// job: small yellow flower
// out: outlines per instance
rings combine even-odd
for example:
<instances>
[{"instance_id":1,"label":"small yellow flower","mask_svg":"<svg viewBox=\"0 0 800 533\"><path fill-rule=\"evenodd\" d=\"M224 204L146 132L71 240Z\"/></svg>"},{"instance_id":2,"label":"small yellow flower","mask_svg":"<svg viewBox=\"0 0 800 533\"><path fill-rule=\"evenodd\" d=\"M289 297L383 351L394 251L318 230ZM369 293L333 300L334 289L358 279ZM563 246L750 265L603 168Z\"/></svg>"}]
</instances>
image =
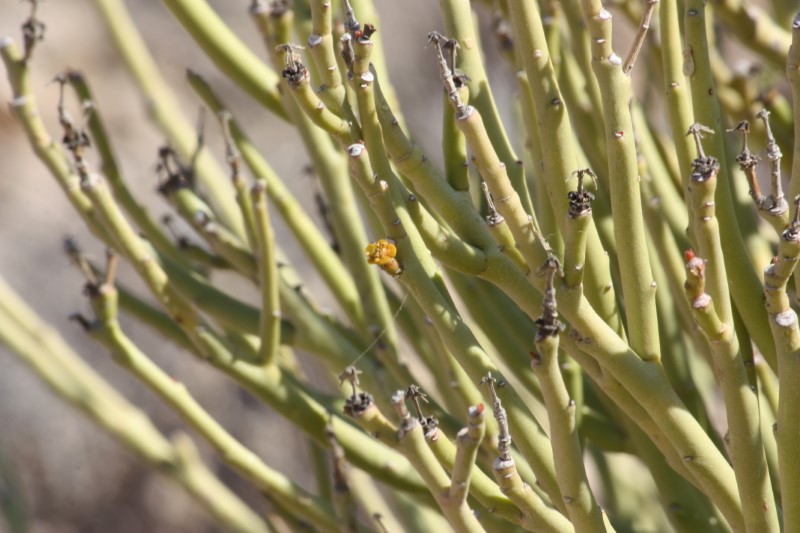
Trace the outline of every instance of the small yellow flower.
<instances>
[{"instance_id":1,"label":"small yellow flower","mask_svg":"<svg viewBox=\"0 0 800 533\"><path fill-rule=\"evenodd\" d=\"M395 244L391 241L386 239L381 239L366 246L365 251L368 263L380 266L384 271L393 276L397 276L402 272L402 268L400 264L395 258L397 251Z\"/></svg>"}]
</instances>

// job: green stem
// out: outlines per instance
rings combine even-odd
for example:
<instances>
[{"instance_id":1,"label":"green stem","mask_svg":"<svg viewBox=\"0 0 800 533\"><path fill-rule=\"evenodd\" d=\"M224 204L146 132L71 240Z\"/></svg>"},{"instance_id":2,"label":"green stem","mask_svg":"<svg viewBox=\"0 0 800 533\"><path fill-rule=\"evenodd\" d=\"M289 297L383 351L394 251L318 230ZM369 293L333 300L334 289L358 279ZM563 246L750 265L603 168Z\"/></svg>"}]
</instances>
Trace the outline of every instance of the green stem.
<instances>
[{"instance_id":1,"label":"green stem","mask_svg":"<svg viewBox=\"0 0 800 533\"><path fill-rule=\"evenodd\" d=\"M280 342L280 328L281 324L280 311L278 267L274 247L274 235L268 212L266 197L266 185L262 182L256 182L252 189L252 203L256 228L257 252L256 256L259 274L259 280L261 291L261 301L260 340L259 357L264 365L274 364L278 351Z\"/></svg>"},{"instance_id":2,"label":"green stem","mask_svg":"<svg viewBox=\"0 0 800 533\"><path fill-rule=\"evenodd\" d=\"M164 4L178 21L222 72L241 87L251 98L264 106L277 116L285 119L286 115L282 105L278 85L280 80L279 76L256 56L225 23L204 0L164 0Z\"/></svg>"},{"instance_id":3,"label":"green stem","mask_svg":"<svg viewBox=\"0 0 800 533\"><path fill-rule=\"evenodd\" d=\"M760 428L758 396L750 387L732 324L723 322L715 310L713 298L705 293L705 264L702 259L687 256L687 270L686 293L690 301L695 318L709 340L714 367L719 380L727 412L729 442L734 470L742 504L746 532L779 532L777 512L767 466ZM700 205L695 208L700 212Z\"/></svg>"},{"instance_id":4,"label":"green stem","mask_svg":"<svg viewBox=\"0 0 800 533\"><path fill-rule=\"evenodd\" d=\"M771 366L775 369L775 347L768 329L769 324L763 307L760 303L760 296L763 289L745 247L735 213L728 175L728 168L722 134L723 128L710 67L705 19L705 7L701 0L687 0L685 6L685 21L686 43L684 71L690 79L696 121L713 129L717 134L707 148L708 153L719 160L722 171L715 196L716 214L719 220L719 234L724 256L726 276L730 283L730 294L753 340ZM716 293L713 289L711 294L719 306L724 306L722 298L730 298L718 288ZM720 307L722 321L729 322L731 315L725 313L725 307ZM711 278L713 283L720 283L717 275Z\"/></svg>"},{"instance_id":5,"label":"green stem","mask_svg":"<svg viewBox=\"0 0 800 533\"><path fill-rule=\"evenodd\" d=\"M0 278L0 341L9 346L14 354L27 365L57 394L80 410L144 461L179 485L218 521L223 528L242 533L267 533L267 528L262 520L212 474L202 462L193 444L184 434L178 434L170 442L159 432L144 413L130 404L73 352L60 336L41 321Z\"/></svg>"},{"instance_id":6,"label":"green stem","mask_svg":"<svg viewBox=\"0 0 800 533\"><path fill-rule=\"evenodd\" d=\"M558 362L558 335L543 335L541 328L536 337L537 354L532 359L531 366L539 378L550 425L550 433L557 479L569 516L577 531L602 533L606 531L601 510L596 501L589 486L583 461L583 456L576 426L575 403L569 396Z\"/></svg>"},{"instance_id":7,"label":"green stem","mask_svg":"<svg viewBox=\"0 0 800 533\"><path fill-rule=\"evenodd\" d=\"M577 149L568 113L556 79L555 70L550 58L543 27L535 2L507 0L515 38L518 43L533 96L542 141L544 178L551 203L554 207L556 220L564 233L565 216L568 208L567 193L575 184L571 177L578 168ZM584 290L593 307L616 332L622 335L623 329L610 275L608 258L603 249L595 225L588 227L586 271L584 275Z\"/></svg>"},{"instance_id":8,"label":"green stem","mask_svg":"<svg viewBox=\"0 0 800 533\"><path fill-rule=\"evenodd\" d=\"M119 53L133 76L145 100L147 110L159 127L169 139L169 143L177 150L185 161L193 160L195 173L202 187L209 197L222 222L242 239L246 234L241 216L233 197L231 185L224 172L206 149L197 146L197 134L194 128L179 111L181 107L176 97L159 73L155 60L150 54L141 36L135 26L122 0L95 0L95 4L100 12Z\"/></svg>"},{"instance_id":9,"label":"green stem","mask_svg":"<svg viewBox=\"0 0 800 533\"><path fill-rule=\"evenodd\" d=\"M381 219L388 237L396 243L399 267L401 272L398 279L415 298L435 326L447 348L458 357L463 367L474 381L478 381L489 372L496 375L498 371L454 307L448 293L444 293L437 282L439 276L419 235L402 207L403 199L397 197L397 188L392 189L385 180L376 178L369 166L367 152L363 145L353 145L350 150L351 161L362 168L362 172L354 173L377 214ZM538 423L520 399L510 387L505 387L503 391L507 398L513 431L519 432L518 447L536 473L543 489L556 501L558 493L548 442Z\"/></svg>"},{"instance_id":10,"label":"green stem","mask_svg":"<svg viewBox=\"0 0 800 533\"><path fill-rule=\"evenodd\" d=\"M529 191L525 179L522 163L514 152L499 116L484 67L470 5L468 0L440 0L439 2L446 33L458 41L459 49L457 66L468 76L467 84L469 89L470 102L478 109L485 118L486 127L490 133L494 149L508 167L508 172L514 189L519 194L524 211L530 215L534 213Z\"/></svg>"},{"instance_id":11,"label":"green stem","mask_svg":"<svg viewBox=\"0 0 800 533\"><path fill-rule=\"evenodd\" d=\"M318 93L328 106L335 110L341 110L342 106L346 104L346 94L338 64L334 44L334 36L332 30L332 2L328 0L311 0L310 5L312 18L313 32L308 38L309 53L313 58L321 78L321 82Z\"/></svg>"},{"instance_id":12,"label":"green stem","mask_svg":"<svg viewBox=\"0 0 800 533\"><path fill-rule=\"evenodd\" d=\"M229 121L231 135L246 164L256 179L266 184L266 191L273 205L325 282L353 324L363 324L365 320L361 298L352 279L341 260L332 249L325 238L294 196L266 161L232 116ZM216 116L221 117L226 108L202 77L190 70L187 74L191 86Z\"/></svg>"},{"instance_id":13,"label":"green stem","mask_svg":"<svg viewBox=\"0 0 800 533\"><path fill-rule=\"evenodd\" d=\"M797 419L792 417L800 416L800 393L794 383L800 373L800 328L797 315L791 307L787 287L788 282L800 259L800 198L795 198L795 211L792 222L781 235L777 259L765 271L765 285L766 307L770 317L770 322L778 353L778 366L779 390L776 437L778 451L779 473L783 507L784 531L791 531L800 525L800 504L797 499L800 494L800 483L797 476L797 462L800 455L800 434L791 421Z\"/></svg>"},{"instance_id":14,"label":"green stem","mask_svg":"<svg viewBox=\"0 0 800 533\"><path fill-rule=\"evenodd\" d=\"M246 477L270 497L278 500L297 517L308 521L324 531L336 531L336 526L329 503L316 498L282 474L270 468L262 460L227 431L192 397L186 386L167 375L124 334L116 318L116 290L110 285L102 285L91 296L92 306L95 310L98 321L88 329L87 333L106 347L114 356L115 361L144 383L167 403L219 453L223 460Z\"/></svg>"},{"instance_id":15,"label":"green stem","mask_svg":"<svg viewBox=\"0 0 800 533\"><path fill-rule=\"evenodd\" d=\"M556 511L548 508L542 503L540 508L548 510L541 514L532 516L522 511L502 493L497 484L475 464L474 459L467 463L467 457L463 457L464 464L458 467L460 471L456 470L458 447L450 441L439 427L426 427L425 437L431 449L444 468L452 473L453 481L451 491L458 490L458 480L463 478L466 473L462 470L468 467L471 481L469 489L469 495L474 496L476 500L489 509L496 515L527 530L536 531L544 524L551 529L560 526L568 526L566 519ZM472 421L476 415L475 407L470 407L468 417ZM470 424L458 434L460 435L465 430L472 431L476 429Z\"/></svg>"},{"instance_id":16,"label":"green stem","mask_svg":"<svg viewBox=\"0 0 800 533\"><path fill-rule=\"evenodd\" d=\"M430 447L426 443L421 424L407 412L403 404L405 397L404 391L397 391L392 397L392 402L401 417L401 424L399 428L386 419L369 397L353 395L344 410L360 425L372 434L379 435L394 442L394 446L408 459L419 473L445 516L457 532L476 533L484 531L464 500L459 501L450 497L451 482L444 469L438 462Z\"/></svg>"},{"instance_id":17,"label":"green stem","mask_svg":"<svg viewBox=\"0 0 800 533\"><path fill-rule=\"evenodd\" d=\"M608 176L609 180L615 240L622 245L617 248L627 320L627 330L632 348L645 360L654 360L660 358L660 350L655 301L655 286L649 261L639 187L637 158L632 118L630 113L631 81L623 70L622 59L614 53L612 46L612 31L611 16L599 0L582 0L582 5L592 39L592 67L599 84L603 106L604 128L609 164Z\"/></svg>"}]
</instances>

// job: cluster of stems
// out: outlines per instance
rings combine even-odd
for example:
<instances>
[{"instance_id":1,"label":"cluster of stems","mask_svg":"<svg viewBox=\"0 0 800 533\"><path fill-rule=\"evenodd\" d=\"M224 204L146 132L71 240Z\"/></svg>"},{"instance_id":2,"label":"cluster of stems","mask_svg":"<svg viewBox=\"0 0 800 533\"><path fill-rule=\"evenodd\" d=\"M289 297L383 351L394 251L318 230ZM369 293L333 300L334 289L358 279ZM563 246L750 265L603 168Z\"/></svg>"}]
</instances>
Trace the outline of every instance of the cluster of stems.
<instances>
[{"instance_id":1,"label":"cluster of stems","mask_svg":"<svg viewBox=\"0 0 800 533\"><path fill-rule=\"evenodd\" d=\"M57 74L59 133L52 133L36 100L31 74L39 48L58 45L45 38L46 9L33 0L20 48L11 37L0 41L0 52L13 94L10 106L32 147L108 257L106 265L93 264L71 239L66 250L82 273L93 316L72 315L85 332L182 418L190 430L269 501L269 514L251 508L209 472L186 434L167 437L90 368L0 279L0 338L56 392L198 501L226 529L251 533L308 527L320 531L489 531L586 532L643 531L771 533L800 531L800 324L797 319L800 249L800 18L790 0L772 0L764 10L745 0L643 0L480 1L440 0L443 28L405 43L405 51L429 45L418 60L435 66L442 105L442 149L415 143L387 71L382 27L372 0L253 0L248 11L265 47L252 51L205 0L163 0L164 5L218 69L276 120L292 124L317 182L317 214L307 213L203 73L187 70L187 81L222 133L224 147L210 146L186 118L121 0L93 0L166 142L154 152L153 184L172 211L160 220L132 194L127 177L144 169L122 169L102 117L108 99L91 91L86 74L70 70ZM300 429L312 452L296 461L315 464L318 491L309 491L257 456L137 346L120 325L118 314L132 316L196 359L221 371ZM492 17L496 43L516 92L515 105L498 106L486 70L474 15ZM294 245L335 306L325 312L283 249ZM749 48L759 67L742 76L730 68L723 33ZM256 306L232 296L215 272L241 277L258 293ZM313 384L296 361L296 351L312 355L329 382ZM118 261L127 261L150 295L129 290L116 274ZM634 37L629 52L615 48L616 29L628 25ZM177 234L172 219L182 218L191 234ZM69 116L76 97L81 116ZM290 446L281 434L273 446ZM288 232L274 231L280 217Z\"/></svg>"}]
</instances>

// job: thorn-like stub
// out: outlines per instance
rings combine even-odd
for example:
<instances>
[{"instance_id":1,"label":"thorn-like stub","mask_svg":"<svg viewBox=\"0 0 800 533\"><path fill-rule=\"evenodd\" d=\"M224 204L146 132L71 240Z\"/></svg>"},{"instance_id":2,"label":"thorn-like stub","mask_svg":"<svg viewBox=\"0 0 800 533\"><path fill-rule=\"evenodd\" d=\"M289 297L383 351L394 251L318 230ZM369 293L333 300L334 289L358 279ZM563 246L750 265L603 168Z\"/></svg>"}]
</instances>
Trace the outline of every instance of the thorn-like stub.
<instances>
[{"instance_id":1,"label":"thorn-like stub","mask_svg":"<svg viewBox=\"0 0 800 533\"><path fill-rule=\"evenodd\" d=\"M456 115L456 120L466 120L472 117L476 112L474 107L470 105L466 105L458 108Z\"/></svg>"},{"instance_id":2,"label":"thorn-like stub","mask_svg":"<svg viewBox=\"0 0 800 533\"><path fill-rule=\"evenodd\" d=\"M792 327L798 322L797 315L791 308L787 310L773 315L773 319L777 325L783 328L788 328Z\"/></svg>"},{"instance_id":3,"label":"thorn-like stub","mask_svg":"<svg viewBox=\"0 0 800 533\"><path fill-rule=\"evenodd\" d=\"M711 297L707 293L703 293L697 297L691 302L692 308L697 309L704 309L708 307L711 303Z\"/></svg>"},{"instance_id":4,"label":"thorn-like stub","mask_svg":"<svg viewBox=\"0 0 800 533\"><path fill-rule=\"evenodd\" d=\"M356 30L355 35L358 40L360 44L370 44L372 35L377 32L377 27L373 24L369 23L365 23L361 31Z\"/></svg>"},{"instance_id":5,"label":"thorn-like stub","mask_svg":"<svg viewBox=\"0 0 800 533\"><path fill-rule=\"evenodd\" d=\"M21 108L27 105L28 101L27 97L23 95L14 98L10 101L9 105L12 109L17 108Z\"/></svg>"},{"instance_id":6,"label":"thorn-like stub","mask_svg":"<svg viewBox=\"0 0 800 533\"><path fill-rule=\"evenodd\" d=\"M309 37L307 41L309 47L314 48L314 47L319 45L322 41L322 37L316 33L312 33Z\"/></svg>"},{"instance_id":7,"label":"thorn-like stub","mask_svg":"<svg viewBox=\"0 0 800 533\"><path fill-rule=\"evenodd\" d=\"M742 148L736 159L742 171L746 171L755 167L759 160L758 156L751 153L748 146L748 135L751 133L749 121L744 120L739 122L735 128L727 130L729 132L737 132L741 134L743 139Z\"/></svg>"},{"instance_id":8,"label":"thorn-like stub","mask_svg":"<svg viewBox=\"0 0 800 533\"><path fill-rule=\"evenodd\" d=\"M485 407L483 403L478 403L480 404L470 406L468 409L468 417L474 417L482 415L485 411Z\"/></svg>"},{"instance_id":9,"label":"thorn-like stub","mask_svg":"<svg viewBox=\"0 0 800 533\"><path fill-rule=\"evenodd\" d=\"M719 162L714 156L708 156L704 157L699 157L692 161L692 165L693 169L691 175L691 180L696 183L704 183L710 180L716 176L721 168Z\"/></svg>"},{"instance_id":10,"label":"thorn-like stub","mask_svg":"<svg viewBox=\"0 0 800 533\"><path fill-rule=\"evenodd\" d=\"M364 153L365 149L364 144L360 143L354 143L348 147L347 152L350 157L360 157Z\"/></svg>"},{"instance_id":11,"label":"thorn-like stub","mask_svg":"<svg viewBox=\"0 0 800 533\"><path fill-rule=\"evenodd\" d=\"M430 403L426 395L419 386L412 384L405 390L405 399L410 399L414 405L418 420L425 425L426 418L423 413L421 405L421 402Z\"/></svg>"},{"instance_id":12,"label":"thorn-like stub","mask_svg":"<svg viewBox=\"0 0 800 533\"><path fill-rule=\"evenodd\" d=\"M513 458L509 456L508 458L504 459L497 457L493 463L493 470L497 472L508 470L515 467L515 462Z\"/></svg>"},{"instance_id":13,"label":"thorn-like stub","mask_svg":"<svg viewBox=\"0 0 800 533\"><path fill-rule=\"evenodd\" d=\"M102 181L102 176L96 173L90 172L82 176L81 183L81 188L84 190L89 190L94 188L98 186Z\"/></svg>"}]
</instances>

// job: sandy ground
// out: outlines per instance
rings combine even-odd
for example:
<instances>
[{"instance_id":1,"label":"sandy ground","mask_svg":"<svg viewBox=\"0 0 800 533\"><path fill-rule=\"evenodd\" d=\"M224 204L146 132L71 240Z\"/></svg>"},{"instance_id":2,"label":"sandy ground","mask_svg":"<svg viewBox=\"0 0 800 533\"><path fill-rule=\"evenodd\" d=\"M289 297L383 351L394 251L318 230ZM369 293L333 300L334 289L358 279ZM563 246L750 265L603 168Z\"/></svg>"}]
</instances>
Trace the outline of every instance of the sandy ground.
<instances>
[{"instance_id":1,"label":"sandy ground","mask_svg":"<svg viewBox=\"0 0 800 533\"><path fill-rule=\"evenodd\" d=\"M23 365L0 345L0 466L0 502L20 500L33 533L105 532L199 532L216 530L206 514L173 485L149 470L74 410L63 404ZM11 93L3 76L0 86L0 244L0 273L96 370L149 413L156 425L168 434L183 427L179 419L111 361L103 349L89 341L67 317L74 312L90 313L81 291L83 280L61 252L62 238L74 235L88 252L101 259L103 248L88 234L50 175L33 155L7 106ZM155 155L164 138L148 121L136 91L89 0L49 0L39 11L48 31L33 60L33 86L51 132L57 133L56 107L57 87L47 82L66 66L84 71L92 85L131 188L160 216L168 207L155 193ZM252 103L216 71L160 3L130 0L129 6L164 75L178 93L184 111L193 121L199 105L182 79L187 66L203 72L233 108L281 176L312 211L309 179L301 171L307 160L291 130ZM169 373L188 385L202 404L238 437L295 480L311 487L311 478L303 466L305 443L295 430L268 409L249 399L226 379L172 347L128 319L123 324L127 332ZM418 138L437 152L441 100L432 59L424 48L426 32L441 27L435 3L422 0L396 2L376 1L384 22L379 34L387 44L389 62L408 123ZM210 2L244 40L262 55L262 47L246 13L247 0ZM27 17L28 5L17 0L0 0L0 34L20 38L19 25ZM258 509L259 496L203 448L204 456L234 490ZM279 228L283 244L301 272L307 272L300 256ZM510 78L509 70L495 56L489 74ZM208 143L221 154L223 148L215 131L210 131ZM501 89L498 99L506 102L511 94ZM132 280L131 271L123 271L123 280ZM316 281L305 280L313 290ZM79 114L72 101L73 116Z\"/></svg>"}]
</instances>

